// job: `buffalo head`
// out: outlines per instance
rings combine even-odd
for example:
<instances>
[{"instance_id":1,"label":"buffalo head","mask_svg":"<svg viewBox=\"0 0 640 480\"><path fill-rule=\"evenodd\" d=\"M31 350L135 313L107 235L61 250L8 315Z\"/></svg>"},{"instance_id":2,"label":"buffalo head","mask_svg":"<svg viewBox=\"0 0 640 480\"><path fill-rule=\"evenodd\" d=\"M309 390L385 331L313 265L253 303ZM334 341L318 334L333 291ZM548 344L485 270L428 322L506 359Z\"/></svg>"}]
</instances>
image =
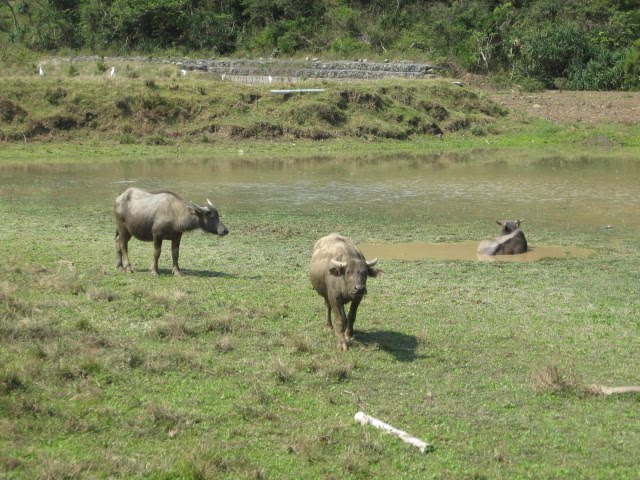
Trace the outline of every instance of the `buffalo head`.
<instances>
[{"instance_id":1,"label":"buffalo head","mask_svg":"<svg viewBox=\"0 0 640 480\"><path fill-rule=\"evenodd\" d=\"M504 220L502 221L496 220L497 224L501 225L502 228L501 235L507 235L513 232L519 228L521 223L524 222L524 219L517 220Z\"/></svg>"},{"instance_id":2,"label":"buffalo head","mask_svg":"<svg viewBox=\"0 0 640 480\"><path fill-rule=\"evenodd\" d=\"M220 220L219 213L209 199L207 199L207 205L203 207L199 206L192 202L189 204L188 208L191 213L197 215L200 228L207 232L216 234L220 236L226 236L229 232L225 225Z\"/></svg>"},{"instance_id":3,"label":"buffalo head","mask_svg":"<svg viewBox=\"0 0 640 480\"><path fill-rule=\"evenodd\" d=\"M353 297L359 296L363 296L367 293L366 284L368 276L375 277L380 272L372 267L377 263L377 258L370 261L355 258L347 261L339 261L331 258L329 271L333 276L342 277L344 283L343 288L343 293Z\"/></svg>"}]
</instances>

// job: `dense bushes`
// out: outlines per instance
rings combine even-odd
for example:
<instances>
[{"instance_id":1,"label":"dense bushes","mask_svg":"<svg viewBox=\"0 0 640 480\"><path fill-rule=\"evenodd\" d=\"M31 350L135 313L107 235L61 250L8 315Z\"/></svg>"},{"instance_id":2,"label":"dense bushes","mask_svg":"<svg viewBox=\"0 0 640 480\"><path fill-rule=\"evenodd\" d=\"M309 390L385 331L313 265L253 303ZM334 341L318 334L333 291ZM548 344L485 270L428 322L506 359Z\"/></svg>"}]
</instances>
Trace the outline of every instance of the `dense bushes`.
<instances>
[{"instance_id":1,"label":"dense bushes","mask_svg":"<svg viewBox=\"0 0 640 480\"><path fill-rule=\"evenodd\" d=\"M80 49L118 53L133 51L151 52L169 49L185 52L197 50L210 52L216 55L322 53L342 57L371 56L425 60L480 73L499 74L521 84L543 88L604 89L639 88L639 51L640 13L634 0L536 0L515 0L508 2L492 0L446 1L425 2L421 0L386 1L330 0L142 0L135 2L120 0L51 0L40 2L5 0L0 3L0 41L23 45L35 50Z\"/></svg>"}]
</instances>

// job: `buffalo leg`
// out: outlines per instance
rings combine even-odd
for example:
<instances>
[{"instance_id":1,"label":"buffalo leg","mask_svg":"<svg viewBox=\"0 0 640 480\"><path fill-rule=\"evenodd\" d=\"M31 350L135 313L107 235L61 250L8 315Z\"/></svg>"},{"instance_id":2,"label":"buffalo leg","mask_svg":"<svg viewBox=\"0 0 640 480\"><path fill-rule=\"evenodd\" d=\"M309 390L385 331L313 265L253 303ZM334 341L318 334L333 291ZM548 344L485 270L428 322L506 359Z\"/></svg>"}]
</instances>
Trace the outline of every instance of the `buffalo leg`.
<instances>
[{"instance_id":1,"label":"buffalo leg","mask_svg":"<svg viewBox=\"0 0 640 480\"><path fill-rule=\"evenodd\" d=\"M125 231L118 231L116 235L116 269L123 269L128 272L133 272L133 268L129 260L128 253L128 243L131 237L129 233Z\"/></svg>"},{"instance_id":2,"label":"buffalo leg","mask_svg":"<svg viewBox=\"0 0 640 480\"><path fill-rule=\"evenodd\" d=\"M181 276L182 275L178 265L179 251L181 236L177 236L179 237L172 239L172 250L173 270L173 274L177 276Z\"/></svg>"},{"instance_id":3,"label":"buffalo leg","mask_svg":"<svg viewBox=\"0 0 640 480\"><path fill-rule=\"evenodd\" d=\"M120 243L120 236L119 232L116 232L115 240L116 254L116 267L118 270L123 269L122 250Z\"/></svg>"},{"instance_id":4,"label":"buffalo leg","mask_svg":"<svg viewBox=\"0 0 640 480\"><path fill-rule=\"evenodd\" d=\"M154 253L153 262L151 270L151 274L155 276L159 275L158 270L158 261L161 254L161 250L163 238L161 237L154 237L153 241L154 245Z\"/></svg>"},{"instance_id":5,"label":"buffalo leg","mask_svg":"<svg viewBox=\"0 0 640 480\"><path fill-rule=\"evenodd\" d=\"M324 299L324 300L326 312L326 318L324 327L324 331L327 332L331 332L333 329L333 327L331 319L331 305L327 298Z\"/></svg>"},{"instance_id":6,"label":"buffalo leg","mask_svg":"<svg viewBox=\"0 0 640 480\"><path fill-rule=\"evenodd\" d=\"M348 316L348 324L346 330L346 340L351 341L353 337L354 331L354 325L358 308L362 298L355 298L351 303Z\"/></svg>"},{"instance_id":7,"label":"buffalo leg","mask_svg":"<svg viewBox=\"0 0 640 480\"><path fill-rule=\"evenodd\" d=\"M347 341L345 337L345 330L346 330L348 321L344 309L344 305L340 304L337 302L332 302L331 305L335 318L334 325L334 329L337 339L337 346L338 350L343 351L347 351L348 349Z\"/></svg>"}]
</instances>

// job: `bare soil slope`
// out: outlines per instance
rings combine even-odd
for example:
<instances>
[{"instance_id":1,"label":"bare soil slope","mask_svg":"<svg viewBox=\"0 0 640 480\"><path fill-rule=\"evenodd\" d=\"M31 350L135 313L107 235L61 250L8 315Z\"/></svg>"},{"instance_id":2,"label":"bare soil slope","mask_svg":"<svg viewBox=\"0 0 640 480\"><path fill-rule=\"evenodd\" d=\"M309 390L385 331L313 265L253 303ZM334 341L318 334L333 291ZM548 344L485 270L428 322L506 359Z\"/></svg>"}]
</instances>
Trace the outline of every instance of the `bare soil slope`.
<instances>
[{"instance_id":1,"label":"bare soil slope","mask_svg":"<svg viewBox=\"0 0 640 480\"><path fill-rule=\"evenodd\" d=\"M532 116L541 117L556 122L567 123L576 122L589 124L606 123L616 123L630 125L640 123L640 92L604 92L582 91L549 91L530 93L509 91L505 92L489 91L490 97L497 102L513 112L519 111Z\"/></svg>"}]
</instances>

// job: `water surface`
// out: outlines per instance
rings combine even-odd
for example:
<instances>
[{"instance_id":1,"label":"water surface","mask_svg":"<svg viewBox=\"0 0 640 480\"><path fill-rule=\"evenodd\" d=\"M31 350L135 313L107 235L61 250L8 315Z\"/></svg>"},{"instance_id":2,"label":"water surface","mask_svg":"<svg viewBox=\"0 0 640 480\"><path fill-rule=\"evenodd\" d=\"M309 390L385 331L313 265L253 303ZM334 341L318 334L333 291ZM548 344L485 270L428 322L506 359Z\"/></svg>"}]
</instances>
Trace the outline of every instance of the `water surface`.
<instances>
[{"instance_id":1,"label":"water surface","mask_svg":"<svg viewBox=\"0 0 640 480\"><path fill-rule=\"evenodd\" d=\"M498 261L517 262L527 262L539 260L545 258L556 258L570 256L584 257L594 253L588 249L569 246L532 246L525 253L512 255L497 255L493 256L477 254L476 250L479 242L473 241L471 242L447 243L424 243L420 242L385 244L359 244L360 248L367 259L377 258L381 260L395 259L412 261L423 259L460 260Z\"/></svg>"},{"instance_id":2,"label":"water surface","mask_svg":"<svg viewBox=\"0 0 640 480\"><path fill-rule=\"evenodd\" d=\"M366 216L370 219L399 220L420 225L456 226L486 224L486 234L472 243L497 236L498 230L494 220L524 218L524 233L542 230L558 232L559 237L572 232L617 231L640 228L640 162L634 159L614 158L588 153L570 158L546 155L512 163L500 152L481 153L483 162L476 161L476 151L462 154L431 154L423 156L394 156L341 159L328 158L286 159L248 159L242 156L220 160L179 161L163 160L140 163L116 163L101 165L26 166L21 168L5 168L0 171L0 197L8 204L21 201L40 202L64 206L74 203L94 206L110 214L113 199L129 186L173 190L200 204L210 197L226 219L236 212L268 212L322 216L328 212L347 212L355 218ZM530 242L533 255L542 254L542 247ZM445 253L450 257L461 248L456 247Z\"/></svg>"}]
</instances>

